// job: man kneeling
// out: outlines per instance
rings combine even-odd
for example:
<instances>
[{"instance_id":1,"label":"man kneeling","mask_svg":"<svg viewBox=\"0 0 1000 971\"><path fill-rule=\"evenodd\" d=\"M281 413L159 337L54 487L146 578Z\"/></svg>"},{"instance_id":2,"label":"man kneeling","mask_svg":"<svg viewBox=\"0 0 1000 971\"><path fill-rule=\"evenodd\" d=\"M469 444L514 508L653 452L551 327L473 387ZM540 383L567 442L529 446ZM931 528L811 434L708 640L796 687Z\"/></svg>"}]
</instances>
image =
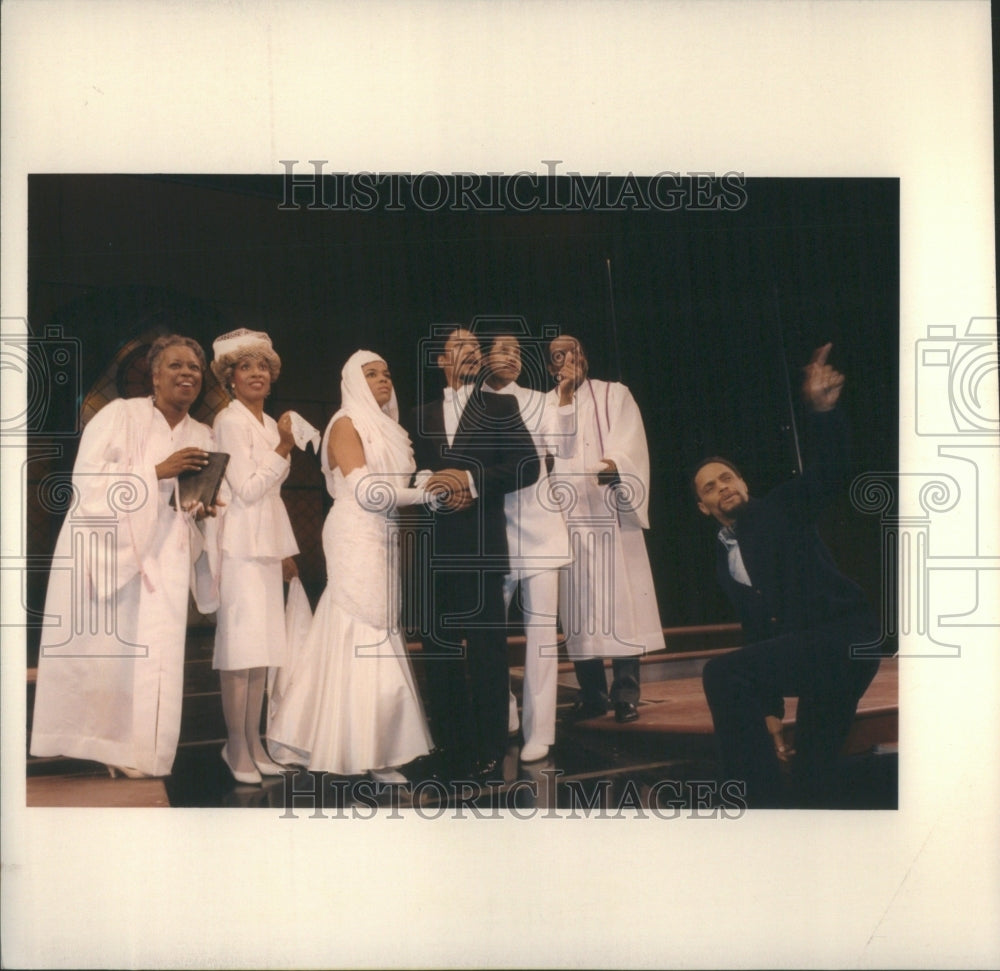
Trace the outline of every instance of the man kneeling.
<instances>
[{"instance_id":1,"label":"man kneeling","mask_svg":"<svg viewBox=\"0 0 1000 971\"><path fill-rule=\"evenodd\" d=\"M877 671L879 659L852 657L852 647L875 642L879 626L859 587L839 571L814 526L821 511L843 486L847 471L848 430L842 411L836 408L845 377L827 363L831 344L818 349L806 369L802 393L808 409L808 429L815 453L802 475L773 489L763 499L752 499L736 466L719 456L704 460L694 472L692 483L700 511L720 522L716 576L738 612L742 624L745 647L707 662L702 681L712 715L725 778L745 780L749 806L768 807L786 806L779 760L786 757L779 730L773 738L768 726L780 725L784 697L798 697L792 777L797 791L792 804L819 808L835 798L838 757L853 722L858 702Z\"/></svg>"}]
</instances>

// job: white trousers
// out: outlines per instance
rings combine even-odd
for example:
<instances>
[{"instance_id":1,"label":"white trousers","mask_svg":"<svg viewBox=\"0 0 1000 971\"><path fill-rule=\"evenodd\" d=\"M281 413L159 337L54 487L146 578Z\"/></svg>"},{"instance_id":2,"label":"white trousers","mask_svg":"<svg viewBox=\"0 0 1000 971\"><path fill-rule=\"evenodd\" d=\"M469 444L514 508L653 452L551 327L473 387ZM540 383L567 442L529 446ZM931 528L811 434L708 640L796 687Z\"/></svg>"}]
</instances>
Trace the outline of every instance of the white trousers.
<instances>
[{"instance_id":1,"label":"white trousers","mask_svg":"<svg viewBox=\"0 0 1000 971\"><path fill-rule=\"evenodd\" d=\"M516 588L520 587L520 605L523 613L526 638L522 728L525 744L553 745L555 738L555 731L558 661L557 622L559 581L559 571L554 569L524 576L517 571L505 577L504 586L505 605L508 611ZM517 725L517 705L515 696L511 690L509 724L512 728Z\"/></svg>"}]
</instances>

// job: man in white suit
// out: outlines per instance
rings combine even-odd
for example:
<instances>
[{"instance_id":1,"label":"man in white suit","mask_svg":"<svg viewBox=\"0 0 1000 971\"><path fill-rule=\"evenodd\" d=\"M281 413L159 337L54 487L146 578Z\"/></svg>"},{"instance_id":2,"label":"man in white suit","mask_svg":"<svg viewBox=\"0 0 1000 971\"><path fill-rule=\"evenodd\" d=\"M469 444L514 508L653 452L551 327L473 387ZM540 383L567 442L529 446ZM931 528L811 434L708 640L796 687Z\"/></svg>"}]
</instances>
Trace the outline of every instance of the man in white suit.
<instances>
[{"instance_id":1,"label":"man in white suit","mask_svg":"<svg viewBox=\"0 0 1000 971\"><path fill-rule=\"evenodd\" d=\"M484 390L512 396L518 401L522 421L532 437L542 465L538 482L504 497L510 565L504 584L505 603L508 613L515 591L519 586L526 640L522 730L525 741L520 753L521 762L534 762L545 758L555 739L557 679L557 624L559 569L570 562L568 535L562 513L554 503L545 464L546 456L557 454L572 442L572 381L566 380L562 389L564 400L549 401L547 394L517 384L522 368L522 350L517 337L511 332L495 327L491 337L482 337L486 349ZM509 727L517 729L516 700L511 692Z\"/></svg>"}]
</instances>

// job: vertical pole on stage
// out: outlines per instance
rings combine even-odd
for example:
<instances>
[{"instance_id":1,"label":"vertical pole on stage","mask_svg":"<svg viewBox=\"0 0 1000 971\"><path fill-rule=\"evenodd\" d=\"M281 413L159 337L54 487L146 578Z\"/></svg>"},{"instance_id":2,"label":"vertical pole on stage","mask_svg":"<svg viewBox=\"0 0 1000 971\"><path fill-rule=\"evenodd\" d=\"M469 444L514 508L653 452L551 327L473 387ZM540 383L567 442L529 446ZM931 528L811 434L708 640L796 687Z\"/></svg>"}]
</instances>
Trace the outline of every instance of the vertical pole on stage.
<instances>
[{"instance_id":1,"label":"vertical pole on stage","mask_svg":"<svg viewBox=\"0 0 1000 971\"><path fill-rule=\"evenodd\" d=\"M783 370L789 419L790 423L789 428L792 434L798 474L802 475L803 465L792 393L781 319L779 295L776 285L772 291L774 299L774 309L780 354Z\"/></svg>"},{"instance_id":2,"label":"vertical pole on stage","mask_svg":"<svg viewBox=\"0 0 1000 971\"><path fill-rule=\"evenodd\" d=\"M621 363L621 357L619 348L615 305L614 290L612 274L611 259L606 257L606 266L609 289L611 314L611 320L615 363L617 371L617 379L620 384L623 381Z\"/></svg>"}]
</instances>

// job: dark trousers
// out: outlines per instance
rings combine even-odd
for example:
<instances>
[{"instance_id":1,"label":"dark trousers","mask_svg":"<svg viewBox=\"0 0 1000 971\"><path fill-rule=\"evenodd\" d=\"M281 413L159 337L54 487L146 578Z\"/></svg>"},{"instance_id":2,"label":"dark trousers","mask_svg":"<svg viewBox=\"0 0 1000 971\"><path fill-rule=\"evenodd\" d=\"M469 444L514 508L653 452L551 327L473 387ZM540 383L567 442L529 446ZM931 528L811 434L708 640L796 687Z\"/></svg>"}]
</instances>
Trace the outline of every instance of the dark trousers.
<instances>
[{"instance_id":1,"label":"dark trousers","mask_svg":"<svg viewBox=\"0 0 1000 971\"><path fill-rule=\"evenodd\" d=\"M635 656L612 658L612 681L610 689L610 702L614 704L625 702L638 703L640 695L640 656ZM589 705L606 707L609 699L609 690L602 658L589 658L574 663L575 672L580 687L582 700Z\"/></svg>"},{"instance_id":2,"label":"dark trousers","mask_svg":"<svg viewBox=\"0 0 1000 971\"><path fill-rule=\"evenodd\" d=\"M506 620L503 596L503 573L476 570L452 571L437 570L432 577L433 600L430 605L431 636L423 641L428 693L428 711L435 740L448 754L455 771L471 769L475 763L502 758L506 748L509 688Z\"/></svg>"},{"instance_id":3,"label":"dark trousers","mask_svg":"<svg viewBox=\"0 0 1000 971\"><path fill-rule=\"evenodd\" d=\"M703 687L712 714L724 780L744 780L749 806L774 807L792 804L819 808L835 800L839 755L855 717L857 704L877 671L879 660L851 658L850 646L874 641L877 628L868 617L849 619L751 644L735 652L711 659L703 668ZM790 801L785 793L780 767L765 721L776 695L798 698L792 778L795 792Z\"/></svg>"}]
</instances>

